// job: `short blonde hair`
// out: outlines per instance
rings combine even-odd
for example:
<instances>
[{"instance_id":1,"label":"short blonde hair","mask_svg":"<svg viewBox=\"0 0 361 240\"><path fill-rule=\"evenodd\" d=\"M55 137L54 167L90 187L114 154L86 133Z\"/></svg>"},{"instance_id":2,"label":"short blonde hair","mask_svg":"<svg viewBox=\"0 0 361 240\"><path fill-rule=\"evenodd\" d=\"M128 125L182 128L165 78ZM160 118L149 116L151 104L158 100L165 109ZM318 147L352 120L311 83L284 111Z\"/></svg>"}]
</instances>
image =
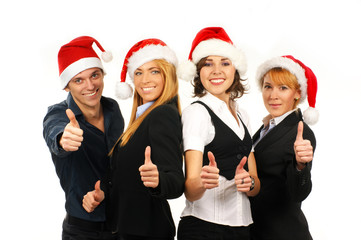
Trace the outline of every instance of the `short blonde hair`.
<instances>
[{"instance_id":1,"label":"short blonde hair","mask_svg":"<svg viewBox=\"0 0 361 240\"><path fill-rule=\"evenodd\" d=\"M285 85L289 87L289 88L300 92L301 94L300 85L296 77L296 76L286 69L278 67L270 69L266 74L265 74L261 80L261 85L263 86L265 76L268 75L273 82L278 85ZM301 99L296 99L292 109L295 109L299 103Z\"/></svg>"}]
</instances>

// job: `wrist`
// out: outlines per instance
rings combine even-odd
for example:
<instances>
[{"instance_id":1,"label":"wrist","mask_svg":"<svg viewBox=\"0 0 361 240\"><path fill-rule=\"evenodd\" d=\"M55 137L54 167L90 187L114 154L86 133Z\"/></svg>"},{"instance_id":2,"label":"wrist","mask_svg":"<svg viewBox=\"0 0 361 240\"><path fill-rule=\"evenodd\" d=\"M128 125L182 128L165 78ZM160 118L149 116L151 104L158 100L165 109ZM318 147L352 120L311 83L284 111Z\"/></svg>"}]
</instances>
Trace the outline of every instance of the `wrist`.
<instances>
[{"instance_id":1,"label":"wrist","mask_svg":"<svg viewBox=\"0 0 361 240\"><path fill-rule=\"evenodd\" d=\"M250 175L251 181L250 191L252 191L255 187L255 179L251 176Z\"/></svg>"}]
</instances>

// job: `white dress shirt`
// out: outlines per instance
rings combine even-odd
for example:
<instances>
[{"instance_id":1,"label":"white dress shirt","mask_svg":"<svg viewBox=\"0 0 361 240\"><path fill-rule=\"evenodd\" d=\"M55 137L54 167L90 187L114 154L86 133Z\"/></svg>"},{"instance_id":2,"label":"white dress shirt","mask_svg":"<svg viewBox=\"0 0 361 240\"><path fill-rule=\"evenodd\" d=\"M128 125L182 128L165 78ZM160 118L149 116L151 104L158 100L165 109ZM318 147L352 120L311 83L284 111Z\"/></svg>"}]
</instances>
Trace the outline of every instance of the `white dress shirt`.
<instances>
[{"instance_id":1,"label":"white dress shirt","mask_svg":"<svg viewBox=\"0 0 361 240\"><path fill-rule=\"evenodd\" d=\"M186 206L181 215L182 216L193 216L206 221L222 225L237 226L247 226L253 222L252 220L249 199L245 193L238 192L234 180L227 180L224 176L219 176L219 185L217 188L207 189L201 199L191 202L186 199ZM184 151L191 150L196 150L203 153L204 147L212 141L215 135L215 129L213 125L209 114L205 107L196 103L187 107L182 113L183 137ZM222 121L234 131L239 138L243 140L245 134L245 130L241 122L236 120L229 110L225 102L208 93L199 100L206 104ZM236 110L237 114L242 120L249 130L249 121L247 113L243 110L239 108L236 102L231 102Z\"/></svg>"}]
</instances>

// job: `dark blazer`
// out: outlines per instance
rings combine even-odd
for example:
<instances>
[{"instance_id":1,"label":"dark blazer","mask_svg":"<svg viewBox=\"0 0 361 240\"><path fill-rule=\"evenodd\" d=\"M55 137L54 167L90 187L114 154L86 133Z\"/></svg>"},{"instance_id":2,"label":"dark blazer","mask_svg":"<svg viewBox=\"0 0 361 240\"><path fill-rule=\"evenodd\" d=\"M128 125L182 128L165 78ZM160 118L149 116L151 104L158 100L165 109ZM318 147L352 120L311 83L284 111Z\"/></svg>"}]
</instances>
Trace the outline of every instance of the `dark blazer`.
<instances>
[{"instance_id":1,"label":"dark blazer","mask_svg":"<svg viewBox=\"0 0 361 240\"><path fill-rule=\"evenodd\" d=\"M302 171L296 170L296 161L293 147L296 138L298 126L298 122L303 119L299 109L288 116L264 136L254 148L254 153L256 160L258 174L261 184L261 188L258 195L250 198L253 219L254 223L251 229L251 233L252 239L297 240L307 240L312 238L309 232L307 221L301 209L301 203L309 194L312 188L311 173L312 162L308 163ZM304 124L303 138L310 140L314 150L316 146L316 140L314 134L307 124ZM258 140L262 126L253 137L254 143Z\"/></svg>"},{"instance_id":2,"label":"dark blazer","mask_svg":"<svg viewBox=\"0 0 361 240\"><path fill-rule=\"evenodd\" d=\"M175 235L175 226L173 221L171 211L167 199L173 199L181 196L184 190L184 176L182 168L182 150L181 146L182 136L181 120L176 105L176 97L170 103L159 106L150 112L125 146L121 147L117 144L111 158L111 167L109 177L106 183L107 217L113 231L117 230L122 234L156 238L164 238L173 239ZM148 188L144 186L140 176L139 167L144 164L144 154L146 146L151 146L151 160L157 166L159 173L159 185L156 189Z\"/></svg>"}]
</instances>

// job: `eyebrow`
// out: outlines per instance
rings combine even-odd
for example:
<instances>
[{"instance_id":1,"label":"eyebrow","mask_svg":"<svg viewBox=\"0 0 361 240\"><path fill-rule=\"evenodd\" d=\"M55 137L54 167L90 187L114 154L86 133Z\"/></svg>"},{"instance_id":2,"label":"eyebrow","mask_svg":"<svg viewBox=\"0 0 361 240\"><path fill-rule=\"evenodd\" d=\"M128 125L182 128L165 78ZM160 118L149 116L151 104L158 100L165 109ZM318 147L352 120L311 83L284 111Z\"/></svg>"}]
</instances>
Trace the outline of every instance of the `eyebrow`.
<instances>
[{"instance_id":1,"label":"eyebrow","mask_svg":"<svg viewBox=\"0 0 361 240\"><path fill-rule=\"evenodd\" d=\"M150 68L144 70L153 70L155 69L159 70L160 68L155 66L154 67L150 67ZM138 68L135 70L142 71L143 71L143 69L139 68Z\"/></svg>"},{"instance_id":2,"label":"eyebrow","mask_svg":"<svg viewBox=\"0 0 361 240\"><path fill-rule=\"evenodd\" d=\"M221 58L221 61L229 60L230 62L230 59L228 58ZM207 57L206 61L213 61L213 59L208 59Z\"/></svg>"}]
</instances>

